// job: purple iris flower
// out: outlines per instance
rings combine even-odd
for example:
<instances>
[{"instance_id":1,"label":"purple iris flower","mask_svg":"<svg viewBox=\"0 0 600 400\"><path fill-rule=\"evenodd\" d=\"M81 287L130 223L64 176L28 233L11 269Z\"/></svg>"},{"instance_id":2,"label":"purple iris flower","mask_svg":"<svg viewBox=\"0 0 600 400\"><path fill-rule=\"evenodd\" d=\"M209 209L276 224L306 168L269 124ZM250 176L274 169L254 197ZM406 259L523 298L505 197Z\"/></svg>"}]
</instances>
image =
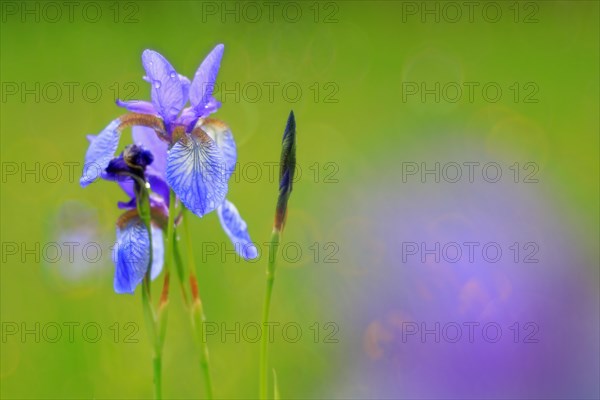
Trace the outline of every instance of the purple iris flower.
<instances>
[{"instance_id":1,"label":"purple iris flower","mask_svg":"<svg viewBox=\"0 0 600 400\"><path fill-rule=\"evenodd\" d=\"M143 232L144 225L135 212L136 200L135 182L122 172L126 167L130 167L123 154L115 160L114 155L118 147L122 130L131 126L135 145L144 147L152 156L152 160L144 168L144 180L152 189L150 200L154 217L154 211L163 216L168 214L169 187L190 211L201 217L216 209L222 225L240 255L246 259L256 258L258 253L249 236L246 224L233 204L226 199L228 182L235 167L237 152L232 133L228 126L221 121L207 117L222 105L212 96L223 52L224 46L219 44L206 57L196 72L192 81L178 73L163 56L153 50L145 50L141 57L146 74L143 78L151 84L151 102L137 100L116 102L131 112L114 120L96 136L92 136L85 158L85 167L79 183L84 187L99 178L117 181L130 198L130 202L120 203L118 207L131 210L119 219L116 244L135 255L135 262L121 261L128 254L118 246L115 256L117 271L115 278L115 290L120 293L133 291L142 280L150 252L150 245L147 234ZM162 240L152 240L153 251L162 254ZM162 255L152 261L160 260L162 269ZM155 271L154 264L151 271L154 277ZM190 106L185 107L189 99Z\"/></svg>"},{"instance_id":2,"label":"purple iris flower","mask_svg":"<svg viewBox=\"0 0 600 400\"><path fill-rule=\"evenodd\" d=\"M115 264L114 289L116 293L133 293L136 287L141 283L148 269L150 249L152 249L151 279L155 279L160 273L163 267L164 259L164 248L162 236L163 228L168 217L168 187L161 172L161 159L153 154L160 154L158 145L162 145L158 139L148 141L146 136L140 136L139 128L133 127L133 134L134 144L128 146L117 156L109 160L107 166L100 174L103 179L118 182L120 186L131 199L127 202L118 202L119 208L127 210L119 218L117 222L117 238L113 252L113 260ZM149 186L151 190L150 195L152 243L151 244L146 226L139 216L137 210L137 201L140 190L147 190ZM99 136L89 136L90 148ZM145 188L140 187L140 182L145 182Z\"/></svg>"},{"instance_id":3,"label":"purple iris flower","mask_svg":"<svg viewBox=\"0 0 600 400\"><path fill-rule=\"evenodd\" d=\"M217 45L202 62L191 82L183 76L179 75L167 60L157 52L146 49L141 56L146 73L145 79L151 84L151 102L137 100L125 102L117 101L118 105L124 107L131 112L111 122L90 146L86 155L84 173L79 183L86 186L98 177L118 147L121 132L125 127L137 125L151 128L154 132L149 134L157 135L168 144L167 158L166 181L186 207L195 214L201 217L223 204L228 188L228 178L235 163L226 157L233 151L216 145L218 138L209 136L205 130L212 129L220 134L232 136L228 128L213 128L213 124L224 125L221 121L205 119L208 115L214 112L220 107L220 103L213 98L212 93L223 53L224 45ZM221 141L224 147L230 145L233 141L232 137ZM189 99L190 107L183 108Z\"/></svg>"}]
</instances>

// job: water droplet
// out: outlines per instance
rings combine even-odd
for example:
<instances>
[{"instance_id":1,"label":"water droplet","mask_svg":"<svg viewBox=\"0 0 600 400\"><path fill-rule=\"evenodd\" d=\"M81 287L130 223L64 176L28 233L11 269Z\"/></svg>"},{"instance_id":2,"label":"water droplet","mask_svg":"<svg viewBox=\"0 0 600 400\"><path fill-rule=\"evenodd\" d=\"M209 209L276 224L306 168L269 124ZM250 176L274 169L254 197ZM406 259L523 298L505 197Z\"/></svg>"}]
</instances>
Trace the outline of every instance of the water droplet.
<instances>
[{"instance_id":1,"label":"water droplet","mask_svg":"<svg viewBox=\"0 0 600 400\"><path fill-rule=\"evenodd\" d=\"M177 74L175 72L171 72L170 74L170 78L174 79L177 78Z\"/></svg>"},{"instance_id":2,"label":"water droplet","mask_svg":"<svg viewBox=\"0 0 600 400\"><path fill-rule=\"evenodd\" d=\"M161 82L158 80L156 80L152 83L154 83L154 87L157 89L159 89L161 86Z\"/></svg>"}]
</instances>

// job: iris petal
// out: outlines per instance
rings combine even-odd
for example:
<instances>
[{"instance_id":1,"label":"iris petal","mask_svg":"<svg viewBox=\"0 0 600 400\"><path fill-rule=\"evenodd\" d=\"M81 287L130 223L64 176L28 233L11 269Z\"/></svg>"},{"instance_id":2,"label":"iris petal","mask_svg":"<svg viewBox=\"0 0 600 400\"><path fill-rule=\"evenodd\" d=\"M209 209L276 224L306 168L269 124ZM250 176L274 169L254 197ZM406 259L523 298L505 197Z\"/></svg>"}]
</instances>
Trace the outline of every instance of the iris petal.
<instances>
[{"instance_id":1,"label":"iris petal","mask_svg":"<svg viewBox=\"0 0 600 400\"><path fill-rule=\"evenodd\" d=\"M163 209L168 213L169 199L169 188L165 180L161 177L151 174L147 174L146 178L150 184L152 191L150 197L151 207L159 207ZM127 209L136 208L136 196L134 188L134 183L132 179L128 177L121 177L117 181L122 190L129 196L130 200L127 202L118 202L118 207L122 209Z\"/></svg>"},{"instance_id":2,"label":"iris petal","mask_svg":"<svg viewBox=\"0 0 600 400\"><path fill-rule=\"evenodd\" d=\"M166 179L166 158L168 147L168 143L159 138L153 129L141 126L134 126L132 129L132 137L134 143L141 146L145 149L150 151L154 157L153 161L147 168L148 172L164 179Z\"/></svg>"},{"instance_id":3,"label":"iris petal","mask_svg":"<svg viewBox=\"0 0 600 400\"><path fill-rule=\"evenodd\" d=\"M126 109L131 112L145 114L153 114L153 115L157 114L157 111L152 103L146 101L138 100L125 101L117 100L116 102L117 106L122 107Z\"/></svg>"},{"instance_id":4,"label":"iris petal","mask_svg":"<svg viewBox=\"0 0 600 400\"><path fill-rule=\"evenodd\" d=\"M251 240L247 228L247 224L241 217L235 205L227 200L224 201L224 202L217 210L218 215L224 230L234 245L237 253L245 259L254 259L259 255L256 247Z\"/></svg>"},{"instance_id":5,"label":"iris petal","mask_svg":"<svg viewBox=\"0 0 600 400\"><path fill-rule=\"evenodd\" d=\"M186 76L179 74L179 78L182 84L182 90L184 98L184 105L187 101L189 94L189 90L191 83L191 82Z\"/></svg>"},{"instance_id":6,"label":"iris petal","mask_svg":"<svg viewBox=\"0 0 600 400\"><path fill-rule=\"evenodd\" d=\"M91 141L85 156L85 161L83 173L80 179L80 185L83 187L87 186L100 176L113 157L118 147L121 133L118 129L120 123L120 119L115 119L100 133L94 137L88 136Z\"/></svg>"},{"instance_id":7,"label":"iris petal","mask_svg":"<svg viewBox=\"0 0 600 400\"><path fill-rule=\"evenodd\" d=\"M168 61L161 55L157 52L150 50L145 50L142 55L142 61L149 81L151 85L151 96L154 107L162 117L166 126L175 120L187 100L184 96L183 85L179 75Z\"/></svg>"},{"instance_id":8,"label":"iris petal","mask_svg":"<svg viewBox=\"0 0 600 400\"><path fill-rule=\"evenodd\" d=\"M195 129L191 135L185 135L169 150L167 158L167 182L186 207L195 214L201 217L218 207L224 201L227 191L227 181L222 154L216 143L206 133L199 129Z\"/></svg>"},{"instance_id":9,"label":"iris petal","mask_svg":"<svg viewBox=\"0 0 600 400\"><path fill-rule=\"evenodd\" d=\"M209 115L217 111L221 106L221 102L212 97L212 95L209 101L205 107L204 113L200 116L204 117Z\"/></svg>"},{"instance_id":10,"label":"iris petal","mask_svg":"<svg viewBox=\"0 0 600 400\"><path fill-rule=\"evenodd\" d=\"M234 171L237 158L237 154L236 145L231 130L226 124L219 120L215 119L206 119L201 126L201 129L205 131L216 143L222 153L225 165L226 177L227 181Z\"/></svg>"},{"instance_id":11,"label":"iris petal","mask_svg":"<svg viewBox=\"0 0 600 400\"><path fill-rule=\"evenodd\" d=\"M122 190L130 197L134 197L135 195L134 188L134 184L132 179L128 177L123 177L123 179L118 179L118 183Z\"/></svg>"},{"instance_id":12,"label":"iris petal","mask_svg":"<svg viewBox=\"0 0 600 400\"><path fill-rule=\"evenodd\" d=\"M214 107L215 103L211 101L214 88L224 50L224 44L219 44L213 49L203 61L196 72L190 87L189 96L190 102L197 116L200 117L208 115L206 111L207 106Z\"/></svg>"},{"instance_id":13,"label":"iris petal","mask_svg":"<svg viewBox=\"0 0 600 400\"><path fill-rule=\"evenodd\" d=\"M119 209L123 209L127 210L134 209L137 207L137 203L136 198L131 198L129 201L125 202L120 202L122 201L117 202L117 205Z\"/></svg>"},{"instance_id":14,"label":"iris petal","mask_svg":"<svg viewBox=\"0 0 600 400\"><path fill-rule=\"evenodd\" d=\"M152 174L147 174L147 179L150 184L151 190L162 198L162 203L169 207L169 188L167 184L163 178ZM151 201L154 199L151 197Z\"/></svg>"},{"instance_id":15,"label":"iris petal","mask_svg":"<svg viewBox=\"0 0 600 400\"><path fill-rule=\"evenodd\" d=\"M152 241L153 257L151 269L151 278L152 280L156 279L162 270L164 263L164 248L163 233L161 229L153 225L152 226Z\"/></svg>"},{"instance_id":16,"label":"iris petal","mask_svg":"<svg viewBox=\"0 0 600 400\"><path fill-rule=\"evenodd\" d=\"M178 118L178 122L185 126L189 127L191 131L193 128L195 124L198 119L194 110L190 107L187 107L182 110L182 112Z\"/></svg>"},{"instance_id":17,"label":"iris petal","mask_svg":"<svg viewBox=\"0 0 600 400\"><path fill-rule=\"evenodd\" d=\"M140 284L143 279L148 267L150 246L147 230L144 224L137 215L130 218L121 226L117 226L117 240L113 252L113 257L116 267L114 281L114 289L116 293L133 293L136 287ZM160 229L152 226L153 257L153 261L151 269L151 276L153 280L162 270L164 253L162 233Z\"/></svg>"}]
</instances>

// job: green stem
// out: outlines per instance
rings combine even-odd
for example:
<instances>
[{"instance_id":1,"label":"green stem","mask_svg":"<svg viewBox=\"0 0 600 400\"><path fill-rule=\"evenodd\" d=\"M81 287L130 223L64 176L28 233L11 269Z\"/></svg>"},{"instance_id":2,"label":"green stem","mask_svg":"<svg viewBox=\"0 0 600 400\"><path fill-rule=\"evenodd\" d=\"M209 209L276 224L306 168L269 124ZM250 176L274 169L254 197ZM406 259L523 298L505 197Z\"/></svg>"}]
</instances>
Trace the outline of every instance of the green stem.
<instances>
[{"instance_id":1,"label":"green stem","mask_svg":"<svg viewBox=\"0 0 600 400\"><path fill-rule=\"evenodd\" d=\"M267 364L268 342L267 326L269 315L270 305L275 274L277 250L279 245L280 237L280 231L274 230L272 234L269 249L269 256L266 274L266 288L263 306L261 343L260 356L260 378L259 387L260 399L267 399L267 387L268 383L267 370Z\"/></svg>"},{"instance_id":2,"label":"green stem","mask_svg":"<svg viewBox=\"0 0 600 400\"><path fill-rule=\"evenodd\" d=\"M142 288L142 299L146 324L153 344L154 354L153 360L154 386L155 397L157 400L161 399L161 347L159 344L159 340L157 317L151 302L151 269L153 261L152 240L151 217L148 188L145 182L138 182L139 188L137 208L139 216L147 230L149 246L149 259L146 273L143 279Z\"/></svg>"},{"instance_id":3,"label":"green stem","mask_svg":"<svg viewBox=\"0 0 600 400\"><path fill-rule=\"evenodd\" d=\"M192 325L195 330L196 335L200 349L200 363L206 387L206 395L207 399L213 399L213 388L211 374L209 352L208 346L205 335L204 329L206 318L199 293L197 277L191 237L186 216L184 214L183 222L188 259L189 267L189 281L191 289L192 301L191 313ZM188 210L184 209L184 213Z\"/></svg>"},{"instance_id":4,"label":"green stem","mask_svg":"<svg viewBox=\"0 0 600 400\"><path fill-rule=\"evenodd\" d=\"M155 384L155 399L159 400L162 399L162 386L161 377L162 357L162 353L155 354L153 361Z\"/></svg>"},{"instance_id":5,"label":"green stem","mask_svg":"<svg viewBox=\"0 0 600 400\"><path fill-rule=\"evenodd\" d=\"M154 354L153 372L154 372L153 378L155 398L158 400L161 399L161 382L160 359L160 353L157 354L157 334L156 315L152 306L150 296L150 282L147 276L143 279L142 298L145 320L150 337L153 344Z\"/></svg>"},{"instance_id":6,"label":"green stem","mask_svg":"<svg viewBox=\"0 0 600 400\"><path fill-rule=\"evenodd\" d=\"M162 352L166 335L166 328L168 316L168 298L170 277L170 267L172 260L174 232L175 194L170 190L170 197L169 212L166 237L165 238L166 252L164 260L165 272L164 283L157 314L154 319L154 356L153 361L155 392L155 398L158 400L162 398L162 383L161 379L162 369ZM149 278L150 267L146 278L149 289L150 276ZM150 259L152 259L152 249L150 252ZM151 229L149 229L149 234L151 239Z\"/></svg>"}]
</instances>

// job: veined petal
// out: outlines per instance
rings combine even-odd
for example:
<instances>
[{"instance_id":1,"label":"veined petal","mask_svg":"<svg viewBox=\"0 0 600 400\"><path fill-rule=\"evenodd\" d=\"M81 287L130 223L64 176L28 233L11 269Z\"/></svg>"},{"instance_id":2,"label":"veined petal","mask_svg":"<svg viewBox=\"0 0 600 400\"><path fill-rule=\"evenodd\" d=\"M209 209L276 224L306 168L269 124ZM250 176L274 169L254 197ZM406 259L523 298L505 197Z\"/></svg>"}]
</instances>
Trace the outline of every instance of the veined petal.
<instances>
[{"instance_id":1,"label":"veined petal","mask_svg":"<svg viewBox=\"0 0 600 400\"><path fill-rule=\"evenodd\" d=\"M206 119L202 122L201 129L203 130L214 140L221 151L223 156L223 160L225 164L226 178L228 181L235 169L237 158L237 154L236 145L230 128L222 121L215 119Z\"/></svg>"},{"instance_id":2,"label":"veined petal","mask_svg":"<svg viewBox=\"0 0 600 400\"><path fill-rule=\"evenodd\" d=\"M214 90L215 84L224 50L224 44L219 44L213 49L203 61L196 72L190 87L189 96L190 102L197 116L205 115L205 109L209 104Z\"/></svg>"},{"instance_id":3,"label":"veined petal","mask_svg":"<svg viewBox=\"0 0 600 400\"><path fill-rule=\"evenodd\" d=\"M113 258L116 268L114 280L114 290L118 293L133 293L138 284L141 282L148 268L150 245L146 227L137 215L136 211L129 211L122 216L117 227L117 241L113 250ZM163 267L164 261L164 247L162 230L156 226L152 225L152 254L151 279L155 279L160 273Z\"/></svg>"},{"instance_id":4,"label":"veined petal","mask_svg":"<svg viewBox=\"0 0 600 400\"><path fill-rule=\"evenodd\" d=\"M116 267L114 281L114 290L118 293L133 293L138 284L141 282L148 268L150 253L150 244L147 229L134 211L130 211L122 216L117 226L117 238L115 246L113 250L113 259Z\"/></svg>"},{"instance_id":5,"label":"veined petal","mask_svg":"<svg viewBox=\"0 0 600 400\"><path fill-rule=\"evenodd\" d=\"M124 108L131 112L145 114L158 114L158 113L153 104L149 102L140 100L122 101L117 98L116 105Z\"/></svg>"},{"instance_id":6,"label":"veined petal","mask_svg":"<svg viewBox=\"0 0 600 400\"><path fill-rule=\"evenodd\" d=\"M217 212L221 223L224 230L234 245L237 253L245 259L255 259L258 255L258 250L251 240L247 228L247 224L241 217L238 210L232 203L227 200L225 200L223 204L217 208Z\"/></svg>"},{"instance_id":7,"label":"veined petal","mask_svg":"<svg viewBox=\"0 0 600 400\"><path fill-rule=\"evenodd\" d=\"M166 160L168 147L168 143L159 138L155 131L151 128L140 126L134 126L132 129L132 136L134 143L141 146L145 149L150 151L154 157L153 161L147 168L148 173L154 174L166 180Z\"/></svg>"},{"instance_id":8,"label":"veined petal","mask_svg":"<svg viewBox=\"0 0 600 400\"><path fill-rule=\"evenodd\" d=\"M167 182L186 207L195 214L201 217L218 207L224 201L227 191L227 181L225 167L222 154L215 141L211 139L209 135L197 127L191 134L186 134L169 150L167 158Z\"/></svg>"},{"instance_id":9,"label":"veined petal","mask_svg":"<svg viewBox=\"0 0 600 400\"><path fill-rule=\"evenodd\" d=\"M114 119L101 133L92 137L90 134L88 137L91 141L85 156L85 161L82 175L80 179L80 185L83 187L87 186L100 176L113 157L118 147L121 133L118 129L121 122L120 119Z\"/></svg>"},{"instance_id":10,"label":"veined petal","mask_svg":"<svg viewBox=\"0 0 600 400\"><path fill-rule=\"evenodd\" d=\"M183 85L178 74L169 62L161 55L157 52L150 50L145 50L142 55L142 60L148 79L151 84L151 96L154 107L161 116L167 125L174 121L188 99L184 97Z\"/></svg>"}]
</instances>

